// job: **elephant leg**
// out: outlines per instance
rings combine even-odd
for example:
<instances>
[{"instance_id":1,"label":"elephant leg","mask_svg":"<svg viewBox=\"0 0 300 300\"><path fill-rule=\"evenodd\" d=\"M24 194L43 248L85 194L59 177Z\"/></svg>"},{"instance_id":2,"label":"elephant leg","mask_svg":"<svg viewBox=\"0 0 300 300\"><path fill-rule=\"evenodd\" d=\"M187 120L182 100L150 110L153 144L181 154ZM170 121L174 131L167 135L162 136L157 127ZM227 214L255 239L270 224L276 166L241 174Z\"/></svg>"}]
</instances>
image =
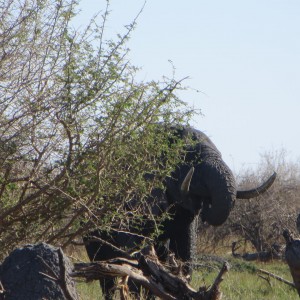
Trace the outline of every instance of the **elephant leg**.
<instances>
[{"instance_id":1,"label":"elephant leg","mask_svg":"<svg viewBox=\"0 0 300 300\"><path fill-rule=\"evenodd\" d=\"M102 279L100 279L100 284L102 291L103 297L104 295L105 300L111 300L113 299L114 291L115 282L114 279L106 278Z\"/></svg>"}]
</instances>

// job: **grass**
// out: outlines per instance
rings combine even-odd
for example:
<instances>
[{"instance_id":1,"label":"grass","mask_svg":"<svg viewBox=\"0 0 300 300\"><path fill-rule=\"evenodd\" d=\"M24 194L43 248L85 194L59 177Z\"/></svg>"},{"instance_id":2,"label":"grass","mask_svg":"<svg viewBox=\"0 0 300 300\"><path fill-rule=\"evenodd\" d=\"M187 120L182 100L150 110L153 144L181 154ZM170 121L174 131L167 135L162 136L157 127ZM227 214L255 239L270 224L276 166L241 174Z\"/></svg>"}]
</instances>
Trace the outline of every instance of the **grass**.
<instances>
[{"instance_id":1,"label":"grass","mask_svg":"<svg viewBox=\"0 0 300 300\"><path fill-rule=\"evenodd\" d=\"M79 292L80 298L80 299L85 300L100 300L104 299L102 296L102 294L100 289L100 285L98 281L95 281L87 283L85 282L77 282L77 291Z\"/></svg>"},{"instance_id":2,"label":"grass","mask_svg":"<svg viewBox=\"0 0 300 300\"><path fill-rule=\"evenodd\" d=\"M231 268L224 278L224 280L221 284L220 288L223 293L223 299L238 300L242 299L253 300L265 299L268 300L280 300L297 299L298 297L297 291L284 283L272 278L268 278L268 275L263 275L266 279L259 277L257 270L259 269L263 269L280 276L289 281L292 281L292 279L287 265L283 262L261 263L248 263L241 260L234 259L230 259ZM192 284L194 287L198 287L202 285L208 286L212 284L215 278L218 273L218 269L205 268L194 273Z\"/></svg>"}]
</instances>

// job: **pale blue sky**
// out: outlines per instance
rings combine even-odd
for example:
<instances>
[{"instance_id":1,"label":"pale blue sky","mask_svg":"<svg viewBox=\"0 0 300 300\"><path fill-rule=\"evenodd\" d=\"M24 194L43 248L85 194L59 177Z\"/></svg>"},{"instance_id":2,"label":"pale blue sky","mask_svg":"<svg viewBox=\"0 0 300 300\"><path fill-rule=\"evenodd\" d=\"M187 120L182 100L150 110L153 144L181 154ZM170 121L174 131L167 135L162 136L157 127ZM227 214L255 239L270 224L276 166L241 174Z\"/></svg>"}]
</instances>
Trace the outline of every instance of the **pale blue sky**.
<instances>
[{"instance_id":1,"label":"pale blue sky","mask_svg":"<svg viewBox=\"0 0 300 300\"><path fill-rule=\"evenodd\" d=\"M177 79L190 76L186 84L202 92L188 91L182 94L183 99L201 110L205 116L194 117L193 126L208 134L222 153L224 159L236 173L242 168L257 167L260 161L260 154L285 148L290 158L296 161L300 155L300 0L250 0L246 1L236 0L187 0L183 1L167 0L148 0L140 17L136 28L128 45L131 50L129 57L133 64L142 67L141 78L148 80L158 79L163 75L172 76L172 69L169 60L175 65ZM111 11L106 33L112 37L121 31L123 26L130 23L144 4L144 0L111 0ZM77 23L84 23L97 11L105 10L106 0L82 0L80 6L82 11Z\"/></svg>"}]
</instances>

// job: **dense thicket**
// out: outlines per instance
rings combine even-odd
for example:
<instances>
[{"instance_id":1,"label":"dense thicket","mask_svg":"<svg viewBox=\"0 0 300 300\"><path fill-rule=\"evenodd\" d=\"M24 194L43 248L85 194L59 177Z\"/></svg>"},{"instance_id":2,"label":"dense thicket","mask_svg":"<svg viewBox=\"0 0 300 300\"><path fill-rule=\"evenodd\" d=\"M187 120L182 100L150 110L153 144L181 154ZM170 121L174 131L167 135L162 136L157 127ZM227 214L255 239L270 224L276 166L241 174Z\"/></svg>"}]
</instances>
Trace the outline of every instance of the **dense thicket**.
<instances>
[{"instance_id":1,"label":"dense thicket","mask_svg":"<svg viewBox=\"0 0 300 300\"><path fill-rule=\"evenodd\" d=\"M128 61L126 43L136 23L126 26L126 33L109 40L104 39L105 22L108 16L108 6L100 17L93 19L85 30L75 30L72 21L77 12L77 1L73 0L4 0L0 5L0 244L3 256L18 243L44 241L66 245L92 227L109 228L112 222L119 223L135 218L140 218L139 207L129 215L122 209L125 203L135 195L142 204L154 185L158 185L178 160L181 144L175 142L171 148L167 143L169 133L156 125L187 122L191 112L176 95L176 91L182 88L181 83L173 78L146 82L136 80L137 68ZM152 182L144 180L145 173L155 174Z\"/></svg>"}]
</instances>

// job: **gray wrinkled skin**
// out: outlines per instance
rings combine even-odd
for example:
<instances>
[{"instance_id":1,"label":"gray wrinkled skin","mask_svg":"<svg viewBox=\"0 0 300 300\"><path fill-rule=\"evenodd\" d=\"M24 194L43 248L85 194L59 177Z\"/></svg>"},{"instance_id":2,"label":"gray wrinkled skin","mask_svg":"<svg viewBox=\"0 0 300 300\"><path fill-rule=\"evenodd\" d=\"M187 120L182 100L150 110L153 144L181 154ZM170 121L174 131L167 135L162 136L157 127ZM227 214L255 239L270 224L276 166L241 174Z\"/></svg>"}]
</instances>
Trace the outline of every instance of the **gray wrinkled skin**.
<instances>
[{"instance_id":1,"label":"gray wrinkled skin","mask_svg":"<svg viewBox=\"0 0 300 300\"><path fill-rule=\"evenodd\" d=\"M22 248L15 249L4 261L0 267L0 280L5 290L3 295L5 300L39 300L43 299L52 300L63 300L70 299L58 284L41 273L47 274L52 277L60 278L61 270L59 263L58 250L59 249L44 243L34 245L27 245ZM66 256L63 256L63 260L66 268L66 281L68 290L73 299L75 300L79 299L75 288L75 284L69 275L74 267ZM50 271L46 264L49 266L52 271Z\"/></svg>"}]
</instances>

